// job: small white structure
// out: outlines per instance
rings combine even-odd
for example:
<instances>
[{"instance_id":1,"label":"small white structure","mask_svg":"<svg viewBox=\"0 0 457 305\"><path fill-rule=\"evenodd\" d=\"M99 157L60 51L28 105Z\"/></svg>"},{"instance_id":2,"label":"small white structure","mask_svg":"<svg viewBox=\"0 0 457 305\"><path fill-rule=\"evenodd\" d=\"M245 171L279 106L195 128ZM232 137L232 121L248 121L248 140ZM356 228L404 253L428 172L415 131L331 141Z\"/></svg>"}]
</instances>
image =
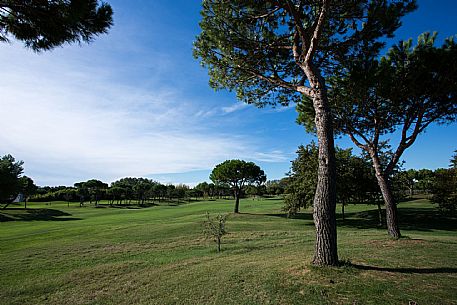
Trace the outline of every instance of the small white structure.
<instances>
[{"instance_id":1,"label":"small white structure","mask_svg":"<svg viewBox=\"0 0 457 305\"><path fill-rule=\"evenodd\" d=\"M24 195L25 194L20 193L20 195L19 193L15 199L14 199L13 203L23 202L25 198Z\"/></svg>"}]
</instances>

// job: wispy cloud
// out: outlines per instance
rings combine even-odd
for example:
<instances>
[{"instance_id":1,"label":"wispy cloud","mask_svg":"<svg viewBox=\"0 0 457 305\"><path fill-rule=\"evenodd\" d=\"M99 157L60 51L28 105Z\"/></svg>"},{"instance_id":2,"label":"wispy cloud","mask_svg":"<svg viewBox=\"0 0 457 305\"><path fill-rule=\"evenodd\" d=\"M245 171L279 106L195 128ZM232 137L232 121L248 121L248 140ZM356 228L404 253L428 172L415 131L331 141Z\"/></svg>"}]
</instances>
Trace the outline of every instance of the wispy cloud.
<instances>
[{"instance_id":1,"label":"wispy cloud","mask_svg":"<svg viewBox=\"0 0 457 305\"><path fill-rule=\"evenodd\" d=\"M235 104L226 107L222 107L222 111L227 114L231 113L247 108L249 105L245 103L239 102L237 103L233 103Z\"/></svg>"},{"instance_id":2,"label":"wispy cloud","mask_svg":"<svg viewBox=\"0 0 457 305\"><path fill-rule=\"evenodd\" d=\"M206 120L213 110L203 110L198 104L186 99L179 90L162 84L155 78L136 85L116 81L116 75L123 67L101 65L73 60L64 60L53 54L36 55L17 47L10 47L0 50L1 57L10 59L3 62L0 74L0 90L2 97L0 103L2 118L0 122L0 154L12 153L25 161L26 172L42 184L71 184L80 180L95 178L111 181L124 176L144 176L161 173L175 173L212 168L217 163L229 158L243 158L273 162L282 159L280 151L269 154L259 153L251 147L257 147L245 139L242 135L228 134L203 127L202 120ZM240 103L222 109L228 114L247 106Z\"/></svg>"},{"instance_id":3,"label":"wispy cloud","mask_svg":"<svg viewBox=\"0 0 457 305\"><path fill-rule=\"evenodd\" d=\"M275 150L274 151L268 152L256 152L252 157L253 160L261 161L266 162L275 162L273 163L280 162L285 162L289 160L293 157L293 154L284 153L283 151Z\"/></svg>"}]
</instances>

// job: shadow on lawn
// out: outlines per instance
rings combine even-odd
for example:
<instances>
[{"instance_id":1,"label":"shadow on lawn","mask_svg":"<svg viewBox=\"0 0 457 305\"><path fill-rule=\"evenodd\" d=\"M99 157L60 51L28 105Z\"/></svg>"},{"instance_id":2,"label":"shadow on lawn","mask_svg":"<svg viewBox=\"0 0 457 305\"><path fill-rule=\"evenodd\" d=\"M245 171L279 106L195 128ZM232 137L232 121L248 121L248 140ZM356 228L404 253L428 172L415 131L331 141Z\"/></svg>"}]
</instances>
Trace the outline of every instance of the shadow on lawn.
<instances>
[{"instance_id":1,"label":"shadow on lawn","mask_svg":"<svg viewBox=\"0 0 457 305\"><path fill-rule=\"evenodd\" d=\"M10 209L0 210L0 222L19 221L61 221L82 220L79 218L70 218L65 216L71 216L71 214L59 210L51 209L27 209L27 210L20 208L14 208Z\"/></svg>"},{"instance_id":2,"label":"shadow on lawn","mask_svg":"<svg viewBox=\"0 0 457 305\"><path fill-rule=\"evenodd\" d=\"M399 214L400 230L406 230L427 231L436 230L457 231L457 218L444 215L440 213L435 209L423 208L403 208L400 206L398 210ZM374 209L374 210L352 213L346 213L346 219L342 220L340 216L338 219L338 227L352 227L362 229L366 229L379 227L378 211ZM383 223L385 220L385 210L383 210Z\"/></svg>"},{"instance_id":3,"label":"shadow on lawn","mask_svg":"<svg viewBox=\"0 0 457 305\"><path fill-rule=\"evenodd\" d=\"M411 274L415 273L420 274L429 274L450 273L457 273L457 268L446 267L432 268L399 268L383 267L363 265L354 264L350 263L349 266L360 270L377 271L397 273Z\"/></svg>"},{"instance_id":4,"label":"shadow on lawn","mask_svg":"<svg viewBox=\"0 0 457 305\"><path fill-rule=\"evenodd\" d=\"M311 213L298 213L292 216L288 217L287 213L238 213L242 215L257 216L261 216L278 217L282 218L295 219L308 220L312 221L313 219L313 217Z\"/></svg>"},{"instance_id":5,"label":"shadow on lawn","mask_svg":"<svg viewBox=\"0 0 457 305\"><path fill-rule=\"evenodd\" d=\"M445 230L446 231L457 231L457 217L453 217L441 214L439 211L433 208L403 208L400 204L398 211L399 213L400 229L407 231L413 230L418 231ZM337 213L337 219L338 227L344 227L362 229L369 229L385 227L385 209L382 210L383 216L383 227L379 226L379 217L377 209L360 212L347 212L345 215L345 220L343 220L340 213ZM289 217L292 219L297 219L306 221L305 225L314 226L312 212L301 212ZM262 214L250 213L240 213L240 214L256 216L269 216L285 218L288 217L286 213Z\"/></svg>"}]
</instances>

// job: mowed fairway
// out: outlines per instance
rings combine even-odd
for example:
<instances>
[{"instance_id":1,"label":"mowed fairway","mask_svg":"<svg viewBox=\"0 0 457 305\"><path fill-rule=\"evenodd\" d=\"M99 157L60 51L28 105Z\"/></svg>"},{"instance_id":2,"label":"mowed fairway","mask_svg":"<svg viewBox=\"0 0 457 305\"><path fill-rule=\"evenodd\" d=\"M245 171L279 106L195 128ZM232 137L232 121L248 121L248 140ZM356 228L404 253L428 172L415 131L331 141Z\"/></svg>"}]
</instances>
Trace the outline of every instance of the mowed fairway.
<instances>
[{"instance_id":1,"label":"mowed fairway","mask_svg":"<svg viewBox=\"0 0 457 305\"><path fill-rule=\"evenodd\" d=\"M420 305L439 304L457 304L457 226L455 218L443 218L435 211L434 206L423 200L399 204L401 227L406 238L396 241L390 240L384 229L376 227L376 210L374 206L347 206L347 220L338 222L339 256L346 264L339 268L315 268L311 266L314 236L311 212L307 211L294 219L285 218L281 211L282 201L273 199L253 200L241 200L240 209L242 214L230 216L226 224L229 234L223 237L222 253L218 254L214 244L202 236L202 223L206 211L213 213L230 213L234 202L226 200L198 202L177 206L157 206L141 209L80 207L76 203L68 208L66 203L59 202L48 205L31 203L29 211L19 210L17 206L0 212L0 304L360 304L407 304L411 300Z\"/></svg>"}]
</instances>

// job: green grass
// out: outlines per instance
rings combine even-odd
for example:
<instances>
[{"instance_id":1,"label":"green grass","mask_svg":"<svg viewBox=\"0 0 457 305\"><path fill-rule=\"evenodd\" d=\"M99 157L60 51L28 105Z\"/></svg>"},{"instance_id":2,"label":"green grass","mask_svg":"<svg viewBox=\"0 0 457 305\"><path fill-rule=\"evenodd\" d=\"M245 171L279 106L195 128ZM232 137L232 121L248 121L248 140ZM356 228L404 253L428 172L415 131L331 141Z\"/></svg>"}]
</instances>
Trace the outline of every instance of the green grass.
<instances>
[{"instance_id":1,"label":"green grass","mask_svg":"<svg viewBox=\"0 0 457 305\"><path fill-rule=\"evenodd\" d=\"M388 238L385 229L377 227L377 212L374 206L347 206L347 219L338 221L339 257L346 262L341 268L314 268L310 263L313 254L314 232L311 213L307 211L294 219L287 219L281 212L282 200L242 200L240 207L242 214L230 216L227 222L228 235L223 238L222 253L218 254L214 243L203 238L201 225L206 211L213 213L230 213L234 203L226 200L198 202L177 206L156 206L142 209L98 208L55 202L50 205L31 203L27 211L15 206L0 212L0 304L359 304L408 304L409 300L421 304L457 304L457 222L455 218L446 218L438 214L432 205L425 201L418 200L400 204L401 232L407 237L397 241Z\"/></svg>"}]
</instances>

